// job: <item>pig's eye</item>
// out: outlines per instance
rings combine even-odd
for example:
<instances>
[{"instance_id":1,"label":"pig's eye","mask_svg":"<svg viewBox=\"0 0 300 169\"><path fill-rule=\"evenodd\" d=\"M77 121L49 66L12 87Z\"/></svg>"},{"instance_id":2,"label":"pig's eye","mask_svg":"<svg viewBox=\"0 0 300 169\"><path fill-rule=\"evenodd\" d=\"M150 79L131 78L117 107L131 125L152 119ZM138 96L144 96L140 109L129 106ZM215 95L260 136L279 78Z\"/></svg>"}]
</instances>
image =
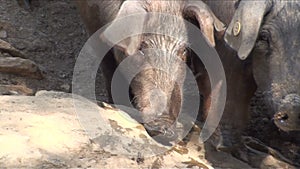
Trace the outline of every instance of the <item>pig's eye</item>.
<instances>
[{"instance_id":1,"label":"pig's eye","mask_svg":"<svg viewBox=\"0 0 300 169\"><path fill-rule=\"evenodd\" d=\"M187 50L188 49L184 48L181 50L181 55L185 56L187 54Z\"/></svg>"},{"instance_id":2,"label":"pig's eye","mask_svg":"<svg viewBox=\"0 0 300 169\"><path fill-rule=\"evenodd\" d=\"M259 36L259 40L264 41L268 43L270 42L271 38L270 32L265 30L261 31L261 32Z\"/></svg>"},{"instance_id":3,"label":"pig's eye","mask_svg":"<svg viewBox=\"0 0 300 169\"><path fill-rule=\"evenodd\" d=\"M180 49L179 48L178 54L181 55L187 55L188 53L188 49L184 47Z\"/></svg>"},{"instance_id":4,"label":"pig's eye","mask_svg":"<svg viewBox=\"0 0 300 169\"><path fill-rule=\"evenodd\" d=\"M139 47L139 50L142 51L142 50L147 48L147 44L143 41L142 41Z\"/></svg>"},{"instance_id":5,"label":"pig's eye","mask_svg":"<svg viewBox=\"0 0 300 169\"><path fill-rule=\"evenodd\" d=\"M179 57L184 61L186 61L186 58L188 54L189 50L187 48L183 47L184 48L181 48L178 52Z\"/></svg>"}]
</instances>

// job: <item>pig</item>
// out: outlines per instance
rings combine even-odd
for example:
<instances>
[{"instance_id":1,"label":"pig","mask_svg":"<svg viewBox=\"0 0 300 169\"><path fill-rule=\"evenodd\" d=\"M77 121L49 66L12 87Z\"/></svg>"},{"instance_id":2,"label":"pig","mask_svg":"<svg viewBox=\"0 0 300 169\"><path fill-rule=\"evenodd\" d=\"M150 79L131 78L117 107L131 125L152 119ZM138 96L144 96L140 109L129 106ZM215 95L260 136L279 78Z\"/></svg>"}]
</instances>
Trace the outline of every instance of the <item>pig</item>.
<instances>
[{"instance_id":1,"label":"pig","mask_svg":"<svg viewBox=\"0 0 300 169\"><path fill-rule=\"evenodd\" d=\"M218 151L233 152L241 145L241 137L243 130L247 127L247 123L250 119L249 104L257 88L252 72L252 65L250 60L243 61L238 58L236 51L229 47L224 40L224 34L220 36L216 36L216 44L215 48L222 62L225 73L227 86L227 93L224 111L217 129L212 136L207 142L208 144L212 144ZM203 109L202 120L205 120L209 113L216 113L214 112L209 112L211 105L211 99L212 90L208 74L204 66L199 59L193 57L192 61L200 91L203 95ZM223 1L205 0L204 2L209 6L214 13L221 21L227 25L229 25L235 12L236 6L238 5L238 1Z\"/></svg>"},{"instance_id":2,"label":"pig","mask_svg":"<svg viewBox=\"0 0 300 169\"><path fill-rule=\"evenodd\" d=\"M216 49L221 59L225 70L227 85L227 97L226 104L222 119L217 131L211 141L219 151L234 151L240 144L240 138L243 130L247 125L250 116L249 107L251 99L257 89L265 91L266 96L265 100L269 103L269 110L272 114L274 121L278 128L284 131L299 131L300 127L299 94L300 96L300 60L299 51L300 33L298 29L300 26L300 1L274 1L270 0L254 1L239 0L223 1L205 0L204 2L208 5L217 17L228 26L225 34L216 41ZM200 66L199 61L195 61L197 70L201 76L198 75L199 87L204 95L204 116L206 116L210 105L210 97L211 91L207 73L204 68Z\"/></svg>"},{"instance_id":3,"label":"pig","mask_svg":"<svg viewBox=\"0 0 300 169\"><path fill-rule=\"evenodd\" d=\"M238 56L243 60L248 58L252 59L253 65L253 72L254 78L258 87L261 91L265 91L266 96L266 100L269 106L269 110L274 114L273 118L276 125L283 131L300 131L300 53L300 34L299 30L300 24L300 1L285 1L265 0L263 1L241 1L239 5L225 35L225 39L230 46L238 52ZM239 32L234 30L240 24Z\"/></svg>"},{"instance_id":4,"label":"pig","mask_svg":"<svg viewBox=\"0 0 300 169\"><path fill-rule=\"evenodd\" d=\"M156 18L143 18L137 21L140 24L132 26L141 29L140 27L149 27L152 29L160 29L160 31L173 34L176 39L173 39L163 34L144 34L130 37L118 43L105 57L100 66L106 80L106 86L111 99L111 86L113 74L120 63L127 57L133 55L144 58L148 58L150 65L159 65L165 72L154 68L146 69L138 73L130 83L130 91L131 101L135 108L141 112L142 122L148 132L152 136L163 136L163 139L169 141L176 139L175 125L178 115L181 110L182 106L183 79L185 78L186 70L184 66L181 62L188 63L191 57L188 51L188 31L183 20L186 18L192 18L201 29L203 36L211 47L215 46L215 39L214 35L216 31L219 32L223 31L225 27L223 23L215 16L207 5L201 1L190 0L178 1L154 0L156 1L144 0L135 1L131 0L123 1L119 0L115 1L78 1L77 5L87 29L90 35L107 23L112 22L112 27L115 19L119 19L125 16L138 13L144 14L148 12L166 13L170 15L176 16L177 19L158 18L164 20L164 25L171 25L167 30L165 26L159 24ZM146 50L155 48L157 50ZM102 35L102 40L106 40ZM114 100L110 99L111 103Z\"/></svg>"}]
</instances>

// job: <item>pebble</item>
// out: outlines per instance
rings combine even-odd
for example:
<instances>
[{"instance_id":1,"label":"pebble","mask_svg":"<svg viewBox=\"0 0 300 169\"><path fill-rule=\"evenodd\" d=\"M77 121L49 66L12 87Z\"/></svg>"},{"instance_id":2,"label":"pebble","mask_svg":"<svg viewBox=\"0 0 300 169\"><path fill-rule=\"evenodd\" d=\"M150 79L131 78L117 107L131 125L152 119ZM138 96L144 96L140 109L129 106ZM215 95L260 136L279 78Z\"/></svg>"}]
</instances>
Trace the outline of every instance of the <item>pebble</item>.
<instances>
[{"instance_id":1,"label":"pebble","mask_svg":"<svg viewBox=\"0 0 300 169\"><path fill-rule=\"evenodd\" d=\"M69 92L70 90L70 85L68 84L65 84L61 85L61 88L66 91Z\"/></svg>"},{"instance_id":2,"label":"pebble","mask_svg":"<svg viewBox=\"0 0 300 169\"><path fill-rule=\"evenodd\" d=\"M0 38L7 38L7 32L4 30L0 30Z\"/></svg>"},{"instance_id":3,"label":"pebble","mask_svg":"<svg viewBox=\"0 0 300 169\"><path fill-rule=\"evenodd\" d=\"M12 57L10 54L6 53L0 53L0 57Z\"/></svg>"},{"instance_id":4,"label":"pebble","mask_svg":"<svg viewBox=\"0 0 300 169\"><path fill-rule=\"evenodd\" d=\"M262 120L264 124L267 124L270 120L267 118L263 118Z\"/></svg>"},{"instance_id":5,"label":"pebble","mask_svg":"<svg viewBox=\"0 0 300 169\"><path fill-rule=\"evenodd\" d=\"M36 63L28 59L24 59L17 57L0 57L0 72L3 73L14 74L32 78L39 79L43 79L43 75L42 72L39 67Z\"/></svg>"},{"instance_id":6,"label":"pebble","mask_svg":"<svg viewBox=\"0 0 300 169\"><path fill-rule=\"evenodd\" d=\"M65 79L69 76L65 73L63 72L60 72L59 75L60 78Z\"/></svg>"}]
</instances>

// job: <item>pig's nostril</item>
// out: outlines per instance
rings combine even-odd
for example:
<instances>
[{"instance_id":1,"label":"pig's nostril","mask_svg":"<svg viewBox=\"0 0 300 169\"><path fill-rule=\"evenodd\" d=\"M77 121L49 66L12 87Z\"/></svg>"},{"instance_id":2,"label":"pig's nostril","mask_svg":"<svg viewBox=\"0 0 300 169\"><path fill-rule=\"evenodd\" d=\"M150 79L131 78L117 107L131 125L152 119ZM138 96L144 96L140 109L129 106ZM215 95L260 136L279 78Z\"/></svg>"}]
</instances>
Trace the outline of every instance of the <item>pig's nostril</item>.
<instances>
[{"instance_id":1,"label":"pig's nostril","mask_svg":"<svg viewBox=\"0 0 300 169\"><path fill-rule=\"evenodd\" d=\"M274 118L274 119L279 120L283 120L284 121L288 119L290 117L285 113L279 112L281 113L277 113Z\"/></svg>"},{"instance_id":2,"label":"pig's nostril","mask_svg":"<svg viewBox=\"0 0 300 169\"><path fill-rule=\"evenodd\" d=\"M288 115L286 114L284 114L282 118L281 116L281 120L287 120L288 119Z\"/></svg>"}]
</instances>

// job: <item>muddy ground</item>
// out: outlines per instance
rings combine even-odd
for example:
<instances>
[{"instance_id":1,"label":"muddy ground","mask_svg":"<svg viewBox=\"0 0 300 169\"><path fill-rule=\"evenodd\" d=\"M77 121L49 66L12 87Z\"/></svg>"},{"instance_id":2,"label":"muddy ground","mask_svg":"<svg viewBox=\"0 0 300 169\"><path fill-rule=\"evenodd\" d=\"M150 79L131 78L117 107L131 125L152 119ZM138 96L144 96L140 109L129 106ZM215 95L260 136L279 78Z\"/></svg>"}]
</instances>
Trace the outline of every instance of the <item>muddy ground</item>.
<instances>
[{"instance_id":1,"label":"muddy ground","mask_svg":"<svg viewBox=\"0 0 300 169\"><path fill-rule=\"evenodd\" d=\"M73 68L75 64L77 55L84 44L88 37L83 25L81 22L73 2L69 0L60 1L54 0L32 0L31 9L26 9L21 5L17 3L23 1L12 0L14 1L0 0L0 39L5 40L24 53L25 57L35 62L40 67L45 77L41 80L9 74L0 73L0 85L19 85L28 87L34 91L42 90L55 90L67 92L71 92L71 87ZM300 140L299 133L286 133L278 130L272 121L271 116L267 111L262 100L263 95L259 91L253 100L251 105L252 115L252 121L243 135L255 137L267 145L277 150L283 154L285 158L295 163L300 161ZM98 99L106 102L106 95L103 82L100 75L96 84Z\"/></svg>"}]
</instances>

